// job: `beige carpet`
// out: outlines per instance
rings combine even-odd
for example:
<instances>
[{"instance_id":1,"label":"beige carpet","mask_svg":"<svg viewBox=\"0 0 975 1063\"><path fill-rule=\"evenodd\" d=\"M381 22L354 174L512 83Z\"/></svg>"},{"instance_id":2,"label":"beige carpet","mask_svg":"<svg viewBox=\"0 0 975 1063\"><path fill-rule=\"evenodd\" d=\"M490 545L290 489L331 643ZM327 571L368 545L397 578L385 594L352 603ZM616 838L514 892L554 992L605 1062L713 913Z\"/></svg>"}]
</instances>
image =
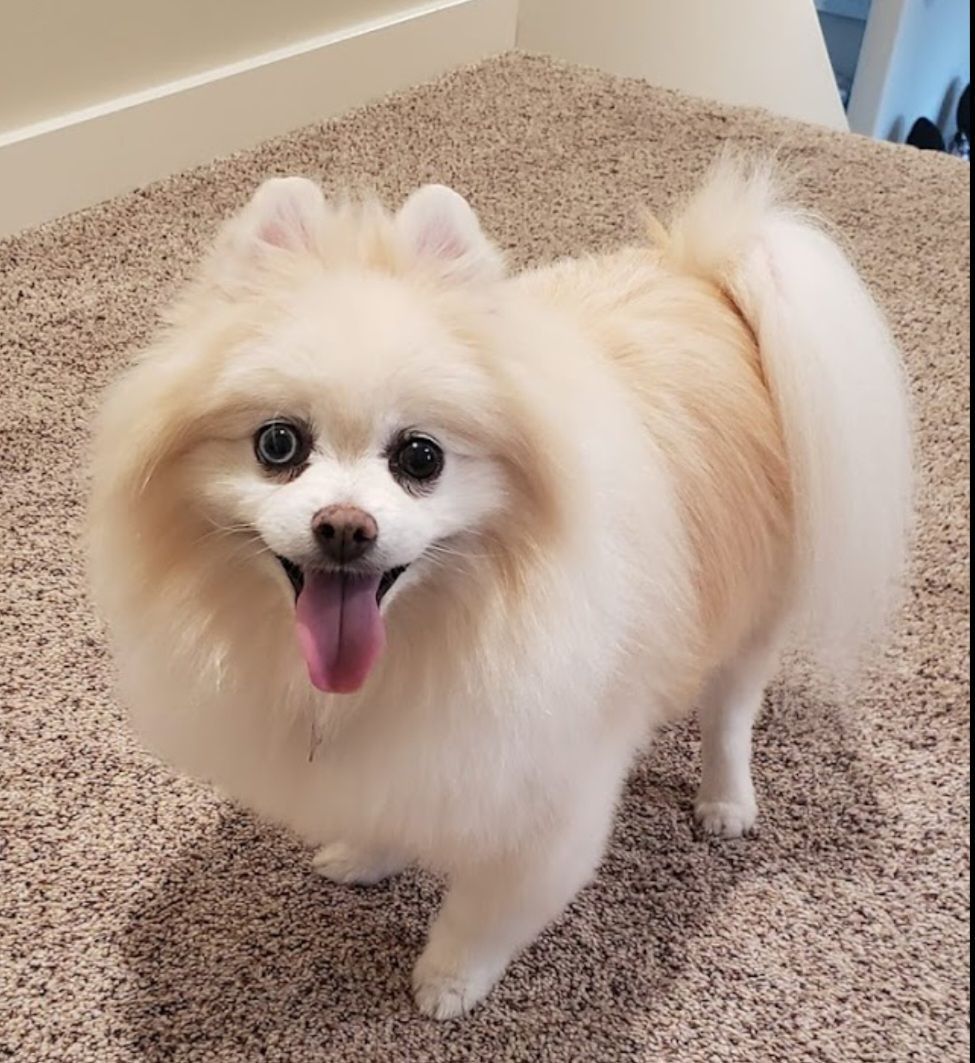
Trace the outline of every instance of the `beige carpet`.
<instances>
[{"instance_id":1,"label":"beige carpet","mask_svg":"<svg viewBox=\"0 0 975 1063\"><path fill-rule=\"evenodd\" d=\"M0 489L2 496L0 790L0 1057L25 1061L603 1061L954 1061L968 1057L968 636L969 168L956 160L841 136L530 58L508 56L0 244ZM921 449L920 538L912 594L891 653L854 698L837 705L796 669L775 686L757 738L756 773L764 814L757 836L737 843L707 841L691 825L697 742L692 724L668 731L635 772L602 873L562 920L519 960L489 1002L467 1021L441 1026L415 1016L408 993L409 970L437 896L437 884L413 873L366 892L339 888L312 876L307 854L289 839L174 775L137 749L110 694L108 661L85 597L80 547L86 429L100 389L152 326L153 316L224 216L267 174L300 171L321 177L330 189L370 184L395 201L425 179L451 182L473 199L490 229L521 263L615 244L635 234L634 209L643 202L663 210L695 180L723 141L776 151L798 170L801 195L846 231L904 347L918 405Z\"/></svg>"}]
</instances>

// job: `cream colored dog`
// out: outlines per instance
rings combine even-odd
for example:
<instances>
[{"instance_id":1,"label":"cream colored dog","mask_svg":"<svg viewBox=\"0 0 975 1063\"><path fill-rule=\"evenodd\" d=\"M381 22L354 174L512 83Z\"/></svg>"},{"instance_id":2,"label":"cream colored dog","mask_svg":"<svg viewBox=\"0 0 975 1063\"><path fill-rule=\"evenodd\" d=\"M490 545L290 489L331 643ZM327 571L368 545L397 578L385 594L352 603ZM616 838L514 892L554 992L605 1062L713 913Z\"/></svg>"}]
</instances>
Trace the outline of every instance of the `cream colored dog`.
<instances>
[{"instance_id":1,"label":"cream colored dog","mask_svg":"<svg viewBox=\"0 0 975 1063\"><path fill-rule=\"evenodd\" d=\"M752 828L757 812L749 765L751 727L786 640L801 640L828 663L850 661L882 622L902 565L909 504L910 448L902 370L880 315L843 253L816 227L778 202L767 176L724 163L671 227L645 246L510 277L465 200L444 187L423 187L393 216L374 205L330 205L309 180L269 180L228 228L156 340L111 392L97 432L91 528L93 582L114 643L122 689L140 734L162 756L321 847L314 865L335 882L374 882L415 861L448 877L448 894L413 974L421 1010L443 1019L470 1009L595 871L630 762L662 720L699 708L704 765L696 812L706 830L734 837Z\"/></svg>"}]
</instances>

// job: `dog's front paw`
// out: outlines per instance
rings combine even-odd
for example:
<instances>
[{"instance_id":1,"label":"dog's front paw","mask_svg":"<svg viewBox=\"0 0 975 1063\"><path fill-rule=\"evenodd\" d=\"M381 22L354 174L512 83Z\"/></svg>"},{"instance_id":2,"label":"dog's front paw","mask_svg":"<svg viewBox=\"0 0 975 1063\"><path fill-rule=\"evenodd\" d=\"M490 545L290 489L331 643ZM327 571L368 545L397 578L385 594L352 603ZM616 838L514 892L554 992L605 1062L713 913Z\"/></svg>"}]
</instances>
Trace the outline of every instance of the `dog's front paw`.
<instances>
[{"instance_id":1,"label":"dog's front paw","mask_svg":"<svg viewBox=\"0 0 975 1063\"><path fill-rule=\"evenodd\" d=\"M402 869L404 863L390 855L356 847L344 842L335 842L320 848L313 858L312 864L316 873L336 883L367 885L376 884Z\"/></svg>"},{"instance_id":2,"label":"dog's front paw","mask_svg":"<svg viewBox=\"0 0 975 1063\"><path fill-rule=\"evenodd\" d=\"M417 962L413 972L413 988L415 1001L420 1011L436 1020L447 1020L466 1014L485 997L497 980L499 973L495 968L467 963L458 963L443 955L434 947L428 946Z\"/></svg>"},{"instance_id":3,"label":"dog's front paw","mask_svg":"<svg viewBox=\"0 0 975 1063\"><path fill-rule=\"evenodd\" d=\"M695 817L707 833L727 838L739 838L751 831L756 821L758 809L754 799L737 801L711 801L699 799L695 806Z\"/></svg>"}]
</instances>

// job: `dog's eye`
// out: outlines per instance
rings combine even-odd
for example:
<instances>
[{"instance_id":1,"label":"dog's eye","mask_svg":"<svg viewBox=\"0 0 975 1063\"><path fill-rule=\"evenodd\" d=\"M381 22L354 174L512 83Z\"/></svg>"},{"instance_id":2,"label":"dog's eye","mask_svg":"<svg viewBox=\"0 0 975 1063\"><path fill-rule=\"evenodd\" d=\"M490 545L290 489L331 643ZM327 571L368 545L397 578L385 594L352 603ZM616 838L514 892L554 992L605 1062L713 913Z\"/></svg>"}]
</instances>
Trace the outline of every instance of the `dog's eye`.
<instances>
[{"instance_id":1,"label":"dog's eye","mask_svg":"<svg viewBox=\"0 0 975 1063\"><path fill-rule=\"evenodd\" d=\"M302 463L308 455L309 446L306 435L295 425L286 421L273 421L262 426L257 432L254 443L256 455L260 463L269 468L290 468Z\"/></svg>"},{"instance_id":2,"label":"dog's eye","mask_svg":"<svg viewBox=\"0 0 975 1063\"><path fill-rule=\"evenodd\" d=\"M418 435L411 435L399 441L390 456L390 469L397 478L419 483L429 483L439 477L444 465L444 453L438 443L429 437Z\"/></svg>"}]
</instances>

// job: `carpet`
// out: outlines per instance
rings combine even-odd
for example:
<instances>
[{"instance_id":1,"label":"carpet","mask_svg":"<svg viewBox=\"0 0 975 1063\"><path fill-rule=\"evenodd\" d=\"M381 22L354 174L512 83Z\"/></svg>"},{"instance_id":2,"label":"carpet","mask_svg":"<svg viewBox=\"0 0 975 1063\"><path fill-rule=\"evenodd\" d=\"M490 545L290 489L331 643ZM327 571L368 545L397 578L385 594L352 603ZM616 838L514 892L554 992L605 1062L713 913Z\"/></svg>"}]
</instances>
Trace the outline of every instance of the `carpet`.
<instances>
[{"instance_id":1,"label":"carpet","mask_svg":"<svg viewBox=\"0 0 975 1063\"><path fill-rule=\"evenodd\" d=\"M969 759L969 167L953 159L791 123L528 56L507 55L32 231L0 244L0 478L2 534L0 721L0 1057L26 1061L490 1061L957 1060L968 1059ZM439 895L437 882L413 872L367 891L337 887L312 875L308 854L291 839L171 772L137 747L114 700L103 637L87 603L81 545L88 425L102 387L149 334L155 316L225 216L267 175L299 171L322 179L328 190L370 187L394 203L423 181L449 182L467 195L517 266L637 238L639 205L666 212L726 142L777 155L795 172L798 196L841 229L888 314L908 364L917 411L920 473L918 541L910 593L889 650L851 695L839 697L796 665L773 685L757 736L755 772L763 812L758 833L742 842L709 841L691 824L697 741L693 722L666 730L634 771L599 878L516 964L486 1004L466 1020L441 1026L415 1014L408 992L410 968Z\"/></svg>"}]
</instances>

